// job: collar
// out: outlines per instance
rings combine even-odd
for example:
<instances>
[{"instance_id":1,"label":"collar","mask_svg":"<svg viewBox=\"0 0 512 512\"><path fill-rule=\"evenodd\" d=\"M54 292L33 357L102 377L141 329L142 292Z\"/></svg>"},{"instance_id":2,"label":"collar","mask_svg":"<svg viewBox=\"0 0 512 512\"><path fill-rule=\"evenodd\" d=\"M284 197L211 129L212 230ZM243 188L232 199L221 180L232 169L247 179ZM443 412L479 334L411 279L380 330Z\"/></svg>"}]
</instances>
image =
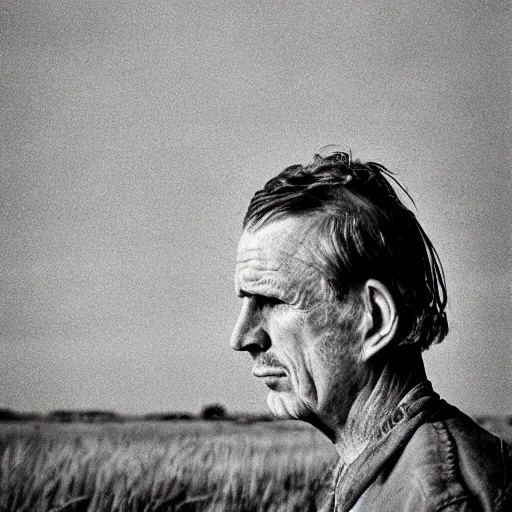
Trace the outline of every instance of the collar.
<instances>
[{"instance_id":1,"label":"collar","mask_svg":"<svg viewBox=\"0 0 512 512\"><path fill-rule=\"evenodd\" d=\"M341 463L335 471L334 489L335 495L335 512L349 512L359 498L377 476L388 459L405 446L418 427L439 411L445 403L433 390L430 381L424 381L409 391L400 402L392 415L381 424L379 436L377 440L366 447L360 455L347 467Z\"/></svg>"}]
</instances>

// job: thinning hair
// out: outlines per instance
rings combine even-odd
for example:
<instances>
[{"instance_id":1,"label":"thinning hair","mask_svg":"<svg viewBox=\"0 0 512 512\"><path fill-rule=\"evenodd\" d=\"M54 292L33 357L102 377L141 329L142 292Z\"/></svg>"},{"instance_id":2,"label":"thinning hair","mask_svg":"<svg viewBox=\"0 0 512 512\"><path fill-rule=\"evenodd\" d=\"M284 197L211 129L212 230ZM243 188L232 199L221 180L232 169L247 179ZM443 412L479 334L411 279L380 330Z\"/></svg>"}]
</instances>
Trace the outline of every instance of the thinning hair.
<instances>
[{"instance_id":1,"label":"thinning hair","mask_svg":"<svg viewBox=\"0 0 512 512\"><path fill-rule=\"evenodd\" d=\"M325 157L316 154L312 163L306 166L292 165L270 180L252 198L243 223L244 229L255 230L269 223L288 216L307 217L308 221L312 219L318 230L318 252L328 284L341 301L371 278L381 281L388 288L396 304L399 316L397 346L413 346L425 351L431 344L441 342L449 330L445 311L447 298L444 275L438 254L413 213L400 199L393 185L397 185L413 201L390 171L378 163L352 160L351 155L344 152L335 152Z\"/></svg>"}]
</instances>

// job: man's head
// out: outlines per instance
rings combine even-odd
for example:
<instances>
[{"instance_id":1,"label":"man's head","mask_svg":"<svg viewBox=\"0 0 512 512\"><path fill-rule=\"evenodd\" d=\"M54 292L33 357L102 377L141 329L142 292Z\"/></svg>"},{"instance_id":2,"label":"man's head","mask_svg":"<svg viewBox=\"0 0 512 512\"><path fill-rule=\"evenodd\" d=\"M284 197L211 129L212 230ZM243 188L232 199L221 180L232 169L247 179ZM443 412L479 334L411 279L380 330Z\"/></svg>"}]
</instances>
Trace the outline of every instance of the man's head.
<instances>
[{"instance_id":1,"label":"man's head","mask_svg":"<svg viewBox=\"0 0 512 512\"><path fill-rule=\"evenodd\" d=\"M254 374L263 378L270 388L269 405L275 414L303 418L312 415L329 415L332 408L347 409L364 376L365 368L372 360L408 347L421 351L444 338L448 330L445 312L446 296L443 275L436 252L411 211L404 206L390 183L391 173L379 164L353 161L347 153L336 152L326 157L315 155L314 162L305 167L298 165L290 167L271 180L253 197L244 221L244 231L239 245L236 274L236 290L244 299L240 317L233 333L232 346L236 349L249 351L255 360Z\"/></svg>"}]
</instances>

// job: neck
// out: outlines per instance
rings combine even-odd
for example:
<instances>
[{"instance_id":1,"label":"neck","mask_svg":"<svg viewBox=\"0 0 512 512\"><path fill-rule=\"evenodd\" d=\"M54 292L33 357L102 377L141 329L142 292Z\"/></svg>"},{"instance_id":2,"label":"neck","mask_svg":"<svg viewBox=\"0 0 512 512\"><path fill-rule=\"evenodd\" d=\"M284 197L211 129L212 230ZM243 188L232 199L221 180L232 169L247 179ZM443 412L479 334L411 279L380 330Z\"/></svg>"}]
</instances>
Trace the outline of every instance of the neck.
<instances>
[{"instance_id":1,"label":"neck","mask_svg":"<svg viewBox=\"0 0 512 512\"><path fill-rule=\"evenodd\" d=\"M404 396L418 384L427 380L421 355L418 351L412 353L406 349L393 354L389 354L385 361L374 361L367 370L367 375L364 384L353 403L343 424L331 429L333 441L342 461L348 466L371 442L377 439L380 433L380 427L385 420L391 416Z\"/></svg>"}]
</instances>

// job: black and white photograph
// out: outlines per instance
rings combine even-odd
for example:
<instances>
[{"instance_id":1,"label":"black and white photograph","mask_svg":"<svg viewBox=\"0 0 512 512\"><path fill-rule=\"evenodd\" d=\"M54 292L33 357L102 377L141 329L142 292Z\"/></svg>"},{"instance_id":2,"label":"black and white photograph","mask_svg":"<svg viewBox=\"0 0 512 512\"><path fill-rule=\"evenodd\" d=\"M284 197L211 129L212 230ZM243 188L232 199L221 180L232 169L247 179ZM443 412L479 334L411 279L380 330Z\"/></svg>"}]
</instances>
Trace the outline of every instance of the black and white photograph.
<instances>
[{"instance_id":1,"label":"black and white photograph","mask_svg":"<svg viewBox=\"0 0 512 512\"><path fill-rule=\"evenodd\" d=\"M191 0L0 0L0 512L512 512L512 8L507 0L466 0L462 2L383 0Z\"/></svg>"}]
</instances>

